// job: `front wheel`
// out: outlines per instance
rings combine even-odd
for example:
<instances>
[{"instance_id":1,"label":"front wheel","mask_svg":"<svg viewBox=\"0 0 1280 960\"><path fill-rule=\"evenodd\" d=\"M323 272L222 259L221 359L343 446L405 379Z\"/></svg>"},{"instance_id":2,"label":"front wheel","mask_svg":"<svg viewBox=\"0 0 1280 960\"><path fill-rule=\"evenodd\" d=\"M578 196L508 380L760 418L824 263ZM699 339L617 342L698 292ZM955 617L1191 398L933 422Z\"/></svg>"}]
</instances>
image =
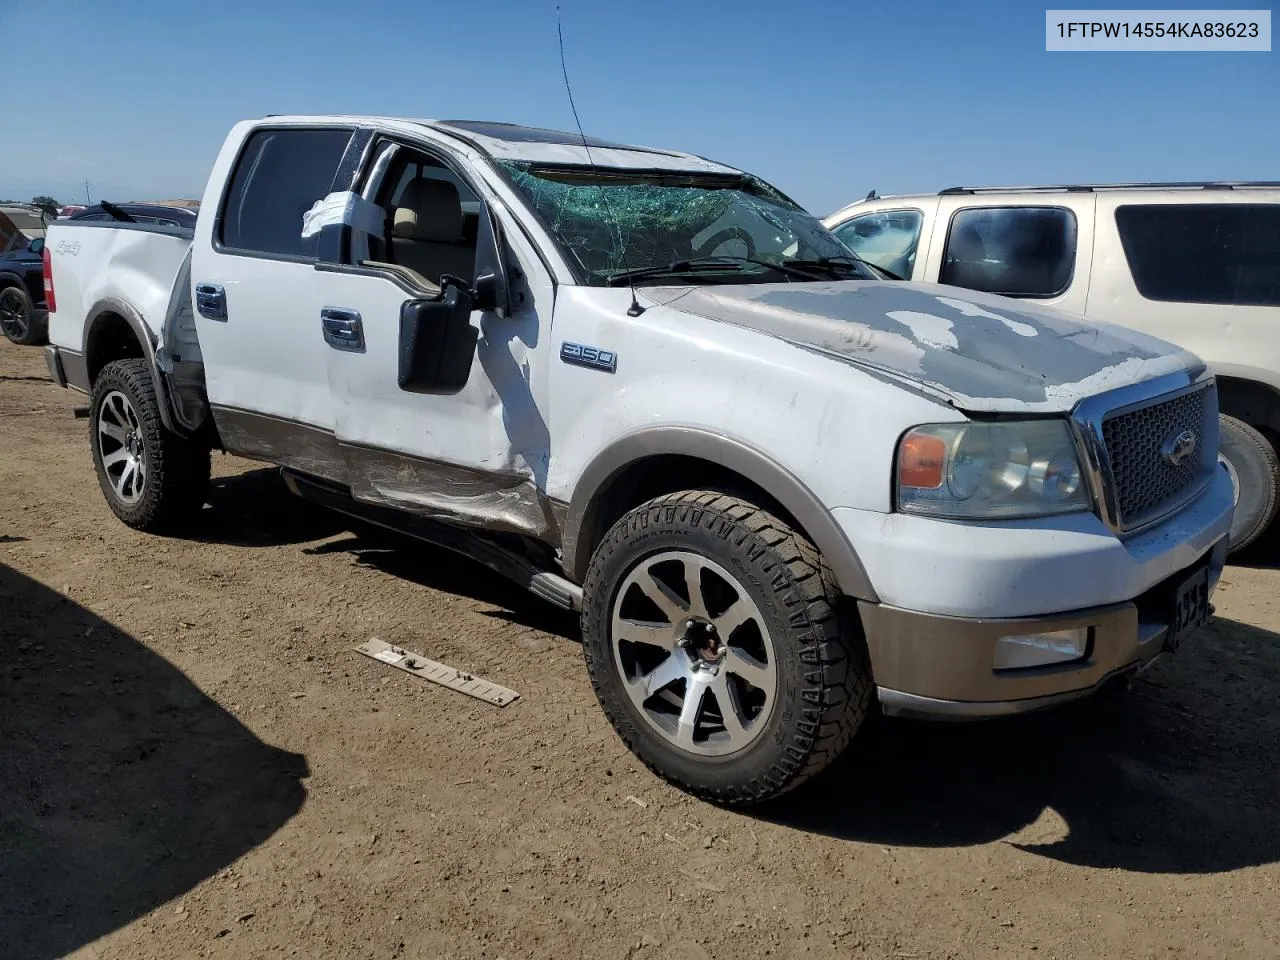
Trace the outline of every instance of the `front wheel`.
<instances>
[{"instance_id":1,"label":"front wheel","mask_svg":"<svg viewBox=\"0 0 1280 960\"><path fill-rule=\"evenodd\" d=\"M107 363L94 383L89 416L91 452L102 490L113 513L128 526L145 531L163 530L195 512L203 504L210 477L210 447L169 432L161 421L159 401L148 365L142 360L132 359Z\"/></svg>"},{"instance_id":2,"label":"front wheel","mask_svg":"<svg viewBox=\"0 0 1280 960\"><path fill-rule=\"evenodd\" d=\"M664 496L634 509L615 524L594 553L585 582L582 627L585 658L593 687L604 711L623 741L650 769L690 794L727 805L764 801L789 790L824 768L847 746L871 706L872 684L865 644L855 623L841 614L832 577L814 546L782 521L745 500L708 490Z\"/></svg>"}]
</instances>

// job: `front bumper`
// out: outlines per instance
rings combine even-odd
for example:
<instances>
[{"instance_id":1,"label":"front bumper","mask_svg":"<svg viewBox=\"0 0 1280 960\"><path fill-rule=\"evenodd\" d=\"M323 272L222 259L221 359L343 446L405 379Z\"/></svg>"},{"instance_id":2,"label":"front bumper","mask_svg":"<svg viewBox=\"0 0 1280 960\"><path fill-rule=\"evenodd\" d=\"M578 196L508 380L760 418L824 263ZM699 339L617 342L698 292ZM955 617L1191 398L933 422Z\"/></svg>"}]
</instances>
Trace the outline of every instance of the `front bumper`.
<instances>
[{"instance_id":1,"label":"front bumper","mask_svg":"<svg viewBox=\"0 0 1280 960\"><path fill-rule=\"evenodd\" d=\"M1167 649L1171 587L1201 562L1208 561L1210 591L1216 586L1225 561L1227 540L1224 536L1194 564L1129 602L1050 616L1003 619L971 619L919 613L883 605L860 603L860 610L882 705L887 714L950 719L973 719L1033 711L1090 694L1112 679L1141 672ZM1066 663L1009 670L994 669L998 641L1005 637L1088 627L1090 640L1084 658Z\"/></svg>"}]
</instances>

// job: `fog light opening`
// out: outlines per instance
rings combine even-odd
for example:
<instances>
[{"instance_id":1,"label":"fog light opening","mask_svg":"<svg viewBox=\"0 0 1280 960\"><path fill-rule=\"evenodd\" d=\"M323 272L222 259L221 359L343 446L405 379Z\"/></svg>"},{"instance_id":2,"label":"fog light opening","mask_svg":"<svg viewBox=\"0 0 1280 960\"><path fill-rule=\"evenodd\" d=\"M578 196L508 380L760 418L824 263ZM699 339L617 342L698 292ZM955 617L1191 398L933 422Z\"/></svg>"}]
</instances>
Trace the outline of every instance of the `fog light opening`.
<instances>
[{"instance_id":1,"label":"fog light opening","mask_svg":"<svg viewBox=\"0 0 1280 960\"><path fill-rule=\"evenodd\" d=\"M997 641L994 656L993 668L998 671L1023 669L1069 663L1083 658L1087 654L1090 626L1066 630L1043 632L1032 634L1004 636Z\"/></svg>"}]
</instances>

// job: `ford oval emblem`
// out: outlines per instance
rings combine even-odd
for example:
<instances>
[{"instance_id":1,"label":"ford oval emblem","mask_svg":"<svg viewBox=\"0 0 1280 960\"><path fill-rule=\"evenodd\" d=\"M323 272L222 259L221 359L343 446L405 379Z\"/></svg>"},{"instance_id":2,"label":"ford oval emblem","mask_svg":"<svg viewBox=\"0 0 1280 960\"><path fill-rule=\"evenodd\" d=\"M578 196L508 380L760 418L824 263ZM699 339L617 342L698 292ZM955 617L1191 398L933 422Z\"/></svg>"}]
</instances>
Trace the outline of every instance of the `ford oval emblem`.
<instances>
[{"instance_id":1,"label":"ford oval emblem","mask_svg":"<svg viewBox=\"0 0 1280 960\"><path fill-rule=\"evenodd\" d=\"M1170 434L1161 445L1159 452L1162 458L1171 466L1176 468L1184 463L1196 450L1198 443L1198 438L1195 432L1189 429Z\"/></svg>"}]
</instances>

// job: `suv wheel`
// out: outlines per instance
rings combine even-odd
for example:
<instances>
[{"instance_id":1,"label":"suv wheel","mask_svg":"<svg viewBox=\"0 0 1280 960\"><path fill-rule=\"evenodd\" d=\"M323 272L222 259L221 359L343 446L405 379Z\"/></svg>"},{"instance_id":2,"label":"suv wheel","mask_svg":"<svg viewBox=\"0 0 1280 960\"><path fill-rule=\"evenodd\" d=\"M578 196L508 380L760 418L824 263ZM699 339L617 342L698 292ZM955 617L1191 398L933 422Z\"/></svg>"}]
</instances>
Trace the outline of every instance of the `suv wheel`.
<instances>
[{"instance_id":1,"label":"suv wheel","mask_svg":"<svg viewBox=\"0 0 1280 960\"><path fill-rule=\"evenodd\" d=\"M582 624L585 660L596 695L622 741L653 771L687 792L719 803L742 804L763 801L791 789L829 764L847 746L871 706L872 684L865 645L856 625L840 614L832 576L814 547L780 520L745 500L716 492L694 491L659 498L629 512L610 530L594 554L584 585Z\"/></svg>"},{"instance_id":2,"label":"suv wheel","mask_svg":"<svg viewBox=\"0 0 1280 960\"><path fill-rule=\"evenodd\" d=\"M45 323L36 317L30 298L22 287L11 286L0 290L0 331L13 343L24 346L37 346L43 344L46 339Z\"/></svg>"},{"instance_id":3,"label":"suv wheel","mask_svg":"<svg viewBox=\"0 0 1280 960\"><path fill-rule=\"evenodd\" d=\"M203 503L210 476L210 451L207 446L179 437L164 428L154 384L146 361L136 359L113 362L104 367L94 384L89 416L91 451L101 487L111 509L122 522L135 529L151 531L164 528L199 509Z\"/></svg>"},{"instance_id":4,"label":"suv wheel","mask_svg":"<svg viewBox=\"0 0 1280 960\"><path fill-rule=\"evenodd\" d=\"M1243 421L1226 415L1220 415L1220 452L1227 465L1236 493L1236 506L1229 537L1229 552L1235 552L1253 543L1269 526L1280 509L1280 458L1267 436Z\"/></svg>"}]
</instances>

